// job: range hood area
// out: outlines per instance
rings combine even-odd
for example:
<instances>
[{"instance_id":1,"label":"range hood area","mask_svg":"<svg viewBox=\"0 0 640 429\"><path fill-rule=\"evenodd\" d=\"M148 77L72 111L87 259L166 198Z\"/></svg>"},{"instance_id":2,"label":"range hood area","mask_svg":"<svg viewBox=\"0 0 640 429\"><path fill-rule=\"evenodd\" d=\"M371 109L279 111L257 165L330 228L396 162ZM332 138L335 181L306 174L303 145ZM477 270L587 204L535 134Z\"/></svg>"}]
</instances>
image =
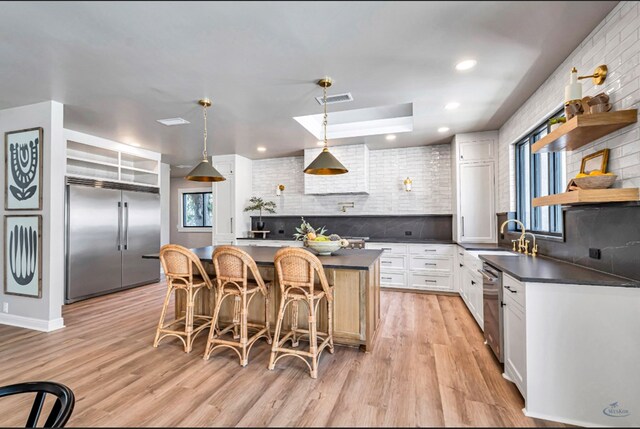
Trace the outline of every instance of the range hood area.
<instances>
[{"instance_id":1,"label":"range hood area","mask_svg":"<svg viewBox=\"0 0 640 429\"><path fill-rule=\"evenodd\" d=\"M316 195L345 194L369 194L369 148L364 144L358 144L356 145L335 146L331 147L332 154L350 171L346 174L329 176L315 175L304 174L304 193ZM322 148L304 149L304 164L305 166L312 162L319 154Z\"/></svg>"}]
</instances>

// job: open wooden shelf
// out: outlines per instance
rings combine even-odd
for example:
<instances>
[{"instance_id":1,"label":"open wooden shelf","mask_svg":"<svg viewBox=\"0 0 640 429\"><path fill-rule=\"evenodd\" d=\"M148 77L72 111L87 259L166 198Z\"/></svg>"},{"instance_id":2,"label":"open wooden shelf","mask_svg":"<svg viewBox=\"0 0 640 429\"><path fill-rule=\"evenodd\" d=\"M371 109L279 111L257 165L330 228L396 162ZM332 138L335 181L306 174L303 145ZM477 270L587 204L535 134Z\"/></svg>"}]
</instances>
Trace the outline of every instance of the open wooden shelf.
<instances>
[{"instance_id":1,"label":"open wooden shelf","mask_svg":"<svg viewBox=\"0 0 640 429\"><path fill-rule=\"evenodd\" d=\"M536 207L561 204L565 205L578 204L586 204L636 201L640 201L640 188L609 188L607 189L584 189L546 196L533 199L533 206Z\"/></svg>"},{"instance_id":2,"label":"open wooden shelf","mask_svg":"<svg viewBox=\"0 0 640 429\"><path fill-rule=\"evenodd\" d=\"M637 122L637 109L609 112L577 115L544 137L533 144L532 149L533 153L540 152L554 152L564 150L574 150L619 129L631 124Z\"/></svg>"}]
</instances>

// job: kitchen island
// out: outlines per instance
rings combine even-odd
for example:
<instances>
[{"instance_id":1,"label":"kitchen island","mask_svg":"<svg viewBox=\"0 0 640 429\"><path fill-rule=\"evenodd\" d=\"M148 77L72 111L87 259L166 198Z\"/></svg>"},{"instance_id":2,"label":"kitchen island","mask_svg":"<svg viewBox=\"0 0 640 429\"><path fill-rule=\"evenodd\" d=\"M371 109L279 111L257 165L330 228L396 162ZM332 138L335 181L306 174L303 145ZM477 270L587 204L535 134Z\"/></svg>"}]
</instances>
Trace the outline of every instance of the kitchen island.
<instances>
[{"instance_id":1,"label":"kitchen island","mask_svg":"<svg viewBox=\"0 0 640 429\"><path fill-rule=\"evenodd\" d=\"M333 317L334 331L334 343L343 345L358 346L365 351L370 351L374 343L380 319L380 262L381 250L340 249L331 256L318 256L324 267L329 284L334 287L334 313ZM236 246L246 252L254 259L265 282L270 282L270 306L271 326L275 327L276 318L281 295L273 261L278 248L257 246ZM211 314L213 306L213 292L205 289L198 295L195 305L196 313ZM211 257L215 246L208 246L191 249L203 263L213 280L215 276ZM251 303L249 311L249 320L258 323L263 314L264 302L262 296L258 295ZM228 300L223 307L220 315L222 322L229 322L233 312L232 301ZM175 304L176 315L181 316L185 310L185 298L183 294L177 294ZM304 305L299 307L298 327L307 328L308 313ZM326 311L321 310L318 315L320 330L326 330L327 318ZM291 315L286 315L283 330L289 327ZM159 258L158 254L142 256L144 258Z\"/></svg>"}]
</instances>

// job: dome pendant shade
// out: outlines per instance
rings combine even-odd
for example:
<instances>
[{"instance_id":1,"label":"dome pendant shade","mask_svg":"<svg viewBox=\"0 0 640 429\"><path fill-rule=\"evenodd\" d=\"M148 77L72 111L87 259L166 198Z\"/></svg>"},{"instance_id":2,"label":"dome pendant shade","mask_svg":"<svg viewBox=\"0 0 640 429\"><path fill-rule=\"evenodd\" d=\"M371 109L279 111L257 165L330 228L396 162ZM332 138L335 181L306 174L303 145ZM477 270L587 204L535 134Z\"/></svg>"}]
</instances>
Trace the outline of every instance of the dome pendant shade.
<instances>
[{"instance_id":1,"label":"dome pendant shade","mask_svg":"<svg viewBox=\"0 0 640 429\"><path fill-rule=\"evenodd\" d=\"M209 182L218 182L226 180L212 165L207 159L203 159L185 178L190 181Z\"/></svg>"},{"instance_id":2,"label":"dome pendant shade","mask_svg":"<svg viewBox=\"0 0 640 429\"><path fill-rule=\"evenodd\" d=\"M348 173L348 171L339 160L329 152L328 148L325 147L319 155L304 169L304 173L318 175L335 175Z\"/></svg>"}]
</instances>

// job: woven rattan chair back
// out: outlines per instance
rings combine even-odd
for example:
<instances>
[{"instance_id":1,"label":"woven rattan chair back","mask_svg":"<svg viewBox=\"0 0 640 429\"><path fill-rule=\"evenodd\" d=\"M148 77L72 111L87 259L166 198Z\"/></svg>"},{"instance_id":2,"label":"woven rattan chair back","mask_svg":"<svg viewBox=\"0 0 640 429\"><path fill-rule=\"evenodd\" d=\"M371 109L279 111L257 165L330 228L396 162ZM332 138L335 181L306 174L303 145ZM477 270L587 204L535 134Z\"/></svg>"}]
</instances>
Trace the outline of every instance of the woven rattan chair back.
<instances>
[{"instance_id":1,"label":"woven rattan chair back","mask_svg":"<svg viewBox=\"0 0 640 429\"><path fill-rule=\"evenodd\" d=\"M193 282L194 268L195 266L198 275L202 277L209 288L212 287L210 280L199 258L190 250L182 246L174 244L163 245L160 251L160 258L162 266L168 281L172 282L175 286L180 287L181 282L185 287Z\"/></svg>"},{"instance_id":2,"label":"woven rattan chair back","mask_svg":"<svg viewBox=\"0 0 640 429\"><path fill-rule=\"evenodd\" d=\"M267 288L259 272L255 262L248 253L234 246L217 246L212 255L213 264L216 274L216 281L219 283L234 283L246 289L248 281L248 271L252 274L261 291L265 294L267 293Z\"/></svg>"},{"instance_id":3,"label":"woven rattan chair back","mask_svg":"<svg viewBox=\"0 0 640 429\"><path fill-rule=\"evenodd\" d=\"M303 288L307 288L310 294L313 295L315 286L315 276L317 275L321 286L330 301L332 297L329 286L322 264L318 258L307 250L299 248L287 247L277 251L274 258L274 263L282 292L291 287Z\"/></svg>"}]
</instances>

